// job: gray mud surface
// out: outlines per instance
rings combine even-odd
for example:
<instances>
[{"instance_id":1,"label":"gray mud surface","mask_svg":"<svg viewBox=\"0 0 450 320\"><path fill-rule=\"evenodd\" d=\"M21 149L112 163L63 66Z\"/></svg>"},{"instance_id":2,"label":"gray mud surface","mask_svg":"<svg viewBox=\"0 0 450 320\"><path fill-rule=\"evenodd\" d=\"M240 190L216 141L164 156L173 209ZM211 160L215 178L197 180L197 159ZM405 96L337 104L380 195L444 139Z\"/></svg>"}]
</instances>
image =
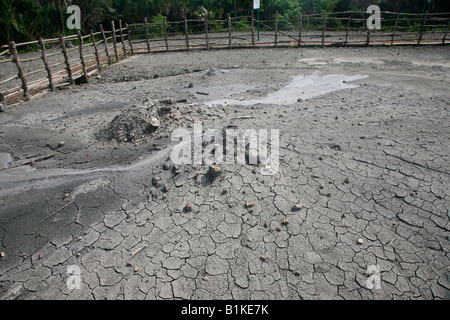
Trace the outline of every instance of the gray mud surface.
<instances>
[{"instance_id":1,"label":"gray mud surface","mask_svg":"<svg viewBox=\"0 0 450 320\"><path fill-rule=\"evenodd\" d=\"M165 53L133 56L102 71L91 83L34 97L31 101L8 107L0 116L0 299L422 299L450 299L449 105L450 52L448 47L393 48L257 49ZM221 164L222 170L214 180L208 173L208 165L175 165L169 156L177 142L171 140L172 133L180 127L191 131L201 122L203 130L231 128L280 130L279 167L276 175L262 175L259 164ZM69 266L79 267L79 288L71 289ZM379 289L369 285L374 278L379 279ZM373 266L380 272L373 275Z\"/></svg>"}]
</instances>

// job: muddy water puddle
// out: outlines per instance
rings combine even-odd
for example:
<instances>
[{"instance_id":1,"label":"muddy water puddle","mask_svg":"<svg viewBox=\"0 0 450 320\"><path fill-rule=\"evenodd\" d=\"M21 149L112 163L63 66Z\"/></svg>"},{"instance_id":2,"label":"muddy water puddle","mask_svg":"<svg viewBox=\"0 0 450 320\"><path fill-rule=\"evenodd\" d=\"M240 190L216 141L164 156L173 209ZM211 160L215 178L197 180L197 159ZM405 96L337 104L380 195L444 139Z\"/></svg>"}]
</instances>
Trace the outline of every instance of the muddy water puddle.
<instances>
[{"instance_id":1,"label":"muddy water puddle","mask_svg":"<svg viewBox=\"0 0 450 320\"><path fill-rule=\"evenodd\" d=\"M252 96L252 92L260 93L261 92L258 88L245 85L222 86L210 88L212 92L220 91L221 98L203 102L209 106L217 105L237 105L246 106L258 104L289 105L295 104L299 101L309 99L340 90L356 88L360 85L351 82L364 79L370 77L366 75L321 74L321 72L315 72L310 75L301 74L291 77L291 81L286 85L278 90L258 97ZM232 98L232 96L241 96L238 98Z\"/></svg>"}]
</instances>

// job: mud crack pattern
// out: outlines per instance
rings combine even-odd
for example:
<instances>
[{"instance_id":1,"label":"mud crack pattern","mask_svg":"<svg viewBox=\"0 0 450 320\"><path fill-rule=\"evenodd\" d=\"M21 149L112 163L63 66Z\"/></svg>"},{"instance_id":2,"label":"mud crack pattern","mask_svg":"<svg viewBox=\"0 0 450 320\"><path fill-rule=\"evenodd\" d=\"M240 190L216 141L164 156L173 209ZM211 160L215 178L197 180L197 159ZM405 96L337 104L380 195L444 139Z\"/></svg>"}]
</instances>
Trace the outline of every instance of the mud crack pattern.
<instances>
[{"instance_id":1,"label":"mud crack pattern","mask_svg":"<svg viewBox=\"0 0 450 320\"><path fill-rule=\"evenodd\" d=\"M280 165L278 173L272 176L262 176L256 165L224 165L221 175L214 180L206 179L208 167L187 165L174 168L167 156L150 166L90 176L42 189L34 189L26 194L18 193L1 199L0 247L5 256L0 259L0 294L5 300L16 297L28 299L450 299L449 231L448 96L425 96L410 90L368 84L336 92L285 107L260 104L250 107L214 108L199 106L215 115L209 118L203 114L204 128L220 128L231 123L244 128L280 128ZM69 290L67 268L70 264L80 267L80 289ZM367 288L369 265L379 266L381 287L377 290ZM71 200L76 202L44 223L39 221ZM192 210L184 210L188 202Z\"/></svg>"}]
</instances>

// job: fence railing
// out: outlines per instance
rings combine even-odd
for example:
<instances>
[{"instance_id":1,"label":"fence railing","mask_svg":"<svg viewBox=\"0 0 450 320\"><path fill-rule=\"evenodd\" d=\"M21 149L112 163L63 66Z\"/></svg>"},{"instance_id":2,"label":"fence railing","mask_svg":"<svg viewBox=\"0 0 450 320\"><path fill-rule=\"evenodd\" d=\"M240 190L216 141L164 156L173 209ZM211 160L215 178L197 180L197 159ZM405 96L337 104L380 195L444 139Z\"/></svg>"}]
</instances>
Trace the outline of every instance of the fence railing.
<instances>
[{"instance_id":1,"label":"fence railing","mask_svg":"<svg viewBox=\"0 0 450 320\"><path fill-rule=\"evenodd\" d=\"M90 77L102 67L126 57L130 54L198 50L245 48L275 47L344 46L441 45L450 43L447 37L450 25L450 13L412 14L381 12L381 30L370 30L367 26L367 19L369 15L365 12L340 12L302 15L294 19L281 19L277 12L272 19L258 20L253 16L227 17L221 20L208 20L207 16L199 19L187 19L176 21L147 22L122 25L121 20L117 29L115 23L111 21L111 31L105 31L100 24L100 31L50 39L41 39L30 42L4 45L0 46L0 104L10 104L26 99L37 93L77 83L88 82ZM23 53L29 51L30 46L39 47L38 51Z\"/></svg>"},{"instance_id":2,"label":"fence railing","mask_svg":"<svg viewBox=\"0 0 450 320\"><path fill-rule=\"evenodd\" d=\"M101 67L125 57L131 52L125 42L129 42L128 29L119 20L119 28L116 29L115 23L111 22L111 31L106 31L100 26L101 31L84 35L79 32L75 35L50 39L42 39L18 44L11 42L7 45L0 46L0 103L9 104L24 100L28 100L34 95L45 90L52 90L76 83L84 83L89 81L89 77L96 73Z\"/></svg>"}]
</instances>

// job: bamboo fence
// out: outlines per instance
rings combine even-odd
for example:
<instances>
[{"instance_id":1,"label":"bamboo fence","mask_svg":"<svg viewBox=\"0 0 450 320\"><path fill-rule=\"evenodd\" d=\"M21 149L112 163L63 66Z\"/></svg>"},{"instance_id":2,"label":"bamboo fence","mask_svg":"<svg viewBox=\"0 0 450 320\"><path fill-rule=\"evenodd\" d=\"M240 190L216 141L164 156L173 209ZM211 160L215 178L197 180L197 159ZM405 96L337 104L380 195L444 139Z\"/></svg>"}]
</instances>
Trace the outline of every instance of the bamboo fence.
<instances>
[{"instance_id":1,"label":"bamboo fence","mask_svg":"<svg viewBox=\"0 0 450 320\"><path fill-rule=\"evenodd\" d=\"M280 19L278 12L271 20L258 20L252 15L231 18L229 13L223 20L208 20L207 16L197 19L185 19L177 21L148 22L129 24L119 21L118 28L113 20L110 31L105 31L102 25L98 26L101 31L84 35L79 32L75 35L50 39L43 39L17 44L13 42L0 46L0 104L6 105L29 99L35 94L48 90L52 91L75 84L84 83L101 68L133 54L178 51L247 48L265 48L292 47L296 48L336 46L340 47L399 46L444 45L450 43L447 37L450 25L450 13L416 14L381 12L381 30L371 30L367 28L367 19L369 15L365 12L340 12L303 15L291 20ZM3 73L3 67L7 62L15 65L14 71ZM39 47L40 55L25 53L30 46ZM71 41L78 42L76 46L71 45Z\"/></svg>"}]
</instances>

